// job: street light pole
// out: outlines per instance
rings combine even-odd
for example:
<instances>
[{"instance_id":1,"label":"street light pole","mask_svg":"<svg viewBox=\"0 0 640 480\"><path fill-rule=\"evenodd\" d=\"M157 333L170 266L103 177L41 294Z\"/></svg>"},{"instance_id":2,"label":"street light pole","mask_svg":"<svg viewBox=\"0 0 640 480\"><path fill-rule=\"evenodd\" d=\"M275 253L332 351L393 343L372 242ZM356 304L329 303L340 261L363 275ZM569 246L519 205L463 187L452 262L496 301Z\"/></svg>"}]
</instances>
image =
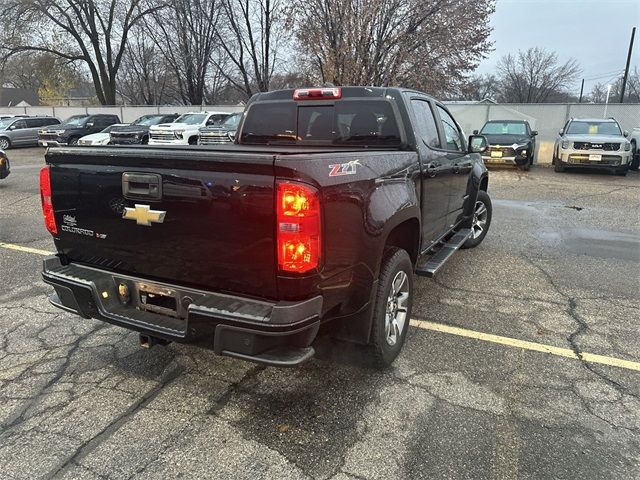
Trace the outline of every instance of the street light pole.
<instances>
[{"instance_id":1,"label":"street light pole","mask_svg":"<svg viewBox=\"0 0 640 480\"><path fill-rule=\"evenodd\" d=\"M610 93L613 85L609 84L607 86L607 93L603 117L606 118L607 111Z\"/></svg>"}]
</instances>

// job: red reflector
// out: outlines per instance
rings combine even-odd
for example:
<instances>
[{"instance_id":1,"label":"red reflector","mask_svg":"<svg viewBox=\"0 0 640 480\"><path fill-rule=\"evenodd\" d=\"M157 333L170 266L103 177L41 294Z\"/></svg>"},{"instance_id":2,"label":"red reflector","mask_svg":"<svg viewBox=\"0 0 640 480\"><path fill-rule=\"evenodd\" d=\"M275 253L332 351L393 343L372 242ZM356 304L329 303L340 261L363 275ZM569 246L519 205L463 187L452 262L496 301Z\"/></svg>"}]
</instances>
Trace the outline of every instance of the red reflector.
<instances>
[{"instance_id":1,"label":"red reflector","mask_svg":"<svg viewBox=\"0 0 640 480\"><path fill-rule=\"evenodd\" d=\"M341 91L341 87L337 87L333 88L327 88L305 89L298 89L294 91L294 100L311 100L334 99L340 99L342 95Z\"/></svg>"},{"instance_id":2,"label":"red reflector","mask_svg":"<svg viewBox=\"0 0 640 480\"><path fill-rule=\"evenodd\" d=\"M296 183L284 182L279 182L277 188L277 236L278 264L281 271L303 273L318 267L321 254L321 235L319 194L317 190L310 186Z\"/></svg>"},{"instance_id":3,"label":"red reflector","mask_svg":"<svg viewBox=\"0 0 640 480\"><path fill-rule=\"evenodd\" d=\"M55 220L54 211L52 201L52 195L50 179L50 170L49 166L44 166L40 172L40 188L42 208L45 226L50 233L56 236L58 232Z\"/></svg>"}]
</instances>

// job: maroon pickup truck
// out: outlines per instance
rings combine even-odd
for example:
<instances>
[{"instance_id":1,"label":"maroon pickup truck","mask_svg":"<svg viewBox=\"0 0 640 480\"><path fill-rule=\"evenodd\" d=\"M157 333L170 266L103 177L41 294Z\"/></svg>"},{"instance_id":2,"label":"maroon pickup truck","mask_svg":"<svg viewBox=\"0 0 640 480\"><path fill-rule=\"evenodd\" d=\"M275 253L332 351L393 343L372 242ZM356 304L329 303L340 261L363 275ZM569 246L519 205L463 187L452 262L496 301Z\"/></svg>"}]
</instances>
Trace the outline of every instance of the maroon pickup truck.
<instances>
[{"instance_id":1,"label":"maroon pickup truck","mask_svg":"<svg viewBox=\"0 0 640 480\"><path fill-rule=\"evenodd\" d=\"M369 346L373 362L381 367L391 364L401 350L408 329L414 292L413 274L432 276L459 247L475 247L485 238L491 221L491 202L487 193L488 175L480 156L487 146L483 136L466 138L445 105L422 93L402 88L345 87L286 90L257 94L250 100L233 144L217 146L162 147L137 146L73 147L49 148L40 178L45 225L54 237L57 254L44 260L43 280L53 286L52 304L86 318L95 318L139 332L144 347L173 341L194 343L225 355L270 365L293 366L314 355L313 343L319 332Z\"/></svg>"}]
</instances>

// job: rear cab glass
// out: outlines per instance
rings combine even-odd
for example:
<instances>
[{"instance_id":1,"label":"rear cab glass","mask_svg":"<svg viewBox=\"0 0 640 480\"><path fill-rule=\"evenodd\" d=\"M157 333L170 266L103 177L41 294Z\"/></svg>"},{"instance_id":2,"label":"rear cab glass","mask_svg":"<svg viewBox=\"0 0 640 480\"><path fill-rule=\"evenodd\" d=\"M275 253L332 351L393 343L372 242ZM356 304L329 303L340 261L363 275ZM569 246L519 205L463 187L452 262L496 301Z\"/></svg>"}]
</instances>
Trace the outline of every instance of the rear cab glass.
<instances>
[{"instance_id":1,"label":"rear cab glass","mask_svg":"<svg viewBox=\"0 0 640 480\"><path fill-rule=\"evenodd\" d=\"M325 101L268 101L255 103L248 108L239 143L246 144L262 144L275 145L279 144L349 146L372 146L395 147L401 146L403 141L397 119L398 115L394 102L386 98L369 98L365 99L344 99L329 103Z\"/></svg>"}]
</instances>

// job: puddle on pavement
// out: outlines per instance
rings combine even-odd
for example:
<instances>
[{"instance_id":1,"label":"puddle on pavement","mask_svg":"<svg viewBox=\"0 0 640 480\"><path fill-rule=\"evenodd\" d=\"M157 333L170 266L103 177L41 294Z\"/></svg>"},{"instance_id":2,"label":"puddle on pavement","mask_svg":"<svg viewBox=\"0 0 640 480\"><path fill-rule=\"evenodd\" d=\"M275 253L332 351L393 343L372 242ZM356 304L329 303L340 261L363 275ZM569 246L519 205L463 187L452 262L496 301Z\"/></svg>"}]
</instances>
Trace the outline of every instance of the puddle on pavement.
<instances>
[{"instance_id":1,"label":"puddle on pavement","mask_svg":"<svg viewBox=\"0 0 640 480\"><path fill-rule=\"evenodd\" d=\"M564 229L539 232L539 238L545 243L551 244L556 248L560 248L571 253L601 258L640 262L640 237L634 234L601 230L583 229Z\"/></svg>"}]
</instances>

